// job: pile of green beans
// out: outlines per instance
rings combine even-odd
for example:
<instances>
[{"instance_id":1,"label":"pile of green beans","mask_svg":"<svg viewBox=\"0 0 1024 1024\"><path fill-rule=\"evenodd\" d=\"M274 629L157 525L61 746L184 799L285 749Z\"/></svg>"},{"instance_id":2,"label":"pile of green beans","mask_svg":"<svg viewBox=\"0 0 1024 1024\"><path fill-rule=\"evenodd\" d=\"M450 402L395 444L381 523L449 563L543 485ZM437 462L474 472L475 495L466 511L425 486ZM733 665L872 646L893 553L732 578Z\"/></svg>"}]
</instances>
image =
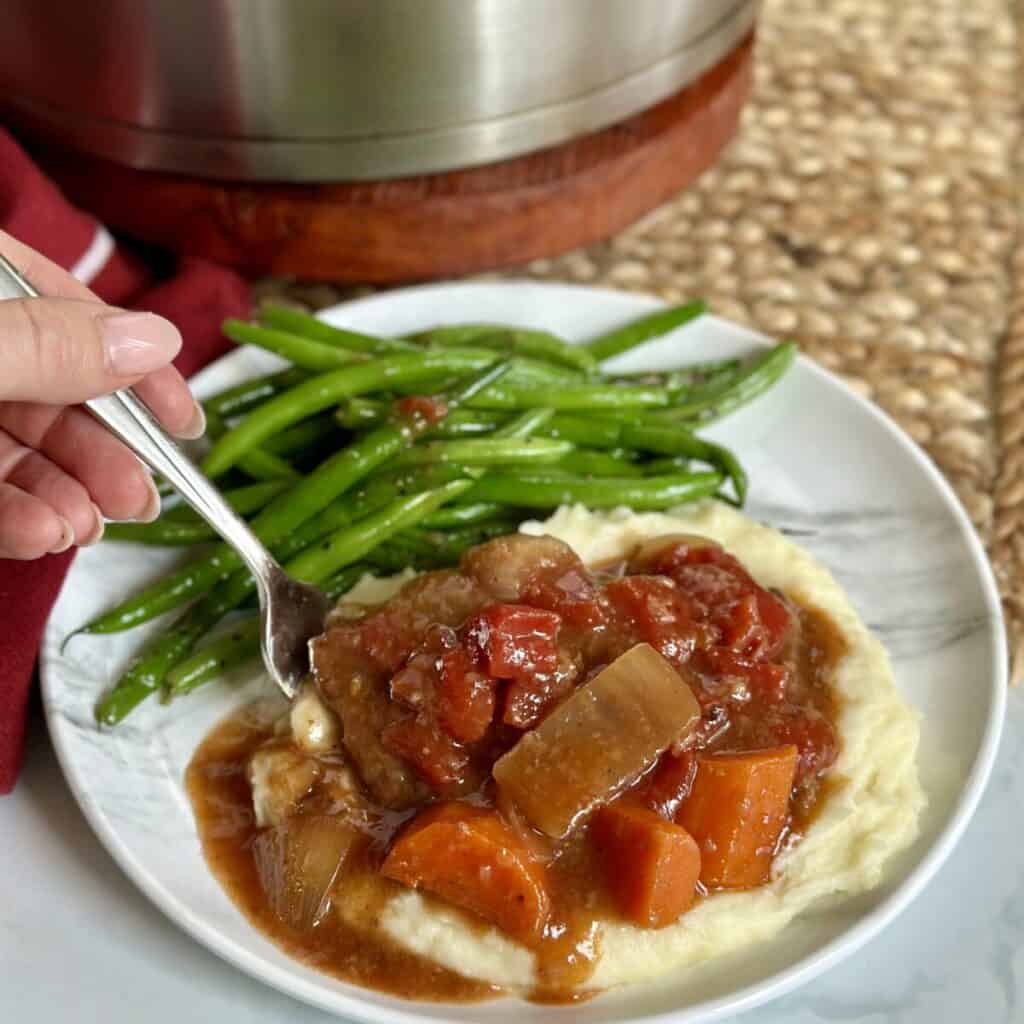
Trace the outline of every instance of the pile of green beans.
<instances>
[{"instance_id":1,"label":"pile of green beans","mask_svg":"<svg viewBox=\"0 0 1024 1024\"><path fill-rule=\"evenodd\" d=\"M578 346L544 330L484 323L439 326L400 337L381 337L336 327L293 308L264 306L257 323L228 320L223 329L231 340L268 349L291 363L288 368L231 387L205 400L210 445L201 467L290 573L340 597L366 572L421 571L456 565L468 547L516 529L521 520L575 501L596 509L624 506L647 512L715 496L742 506L749 486L741 463L729 449L696 436L695 430L751 401L776 384L793 360L796 346L783 343L745 359L727 358L684 366L667 373L611 373L602 363L683 326L705 311L700 301L657 311ZM96 707L97 721L113 726L154 693L167 700L184 695L258 654L258 625L252 611L256 585L238 558L188 506L171 506L152 524L111 524L105 536L114 541L172 547L201 546L194 559L93 620L72 635L117 633L177 610L177 619L153 636ZM218 632L222 620L240 611L243 617Z\"/></svg>"}]
</instances>

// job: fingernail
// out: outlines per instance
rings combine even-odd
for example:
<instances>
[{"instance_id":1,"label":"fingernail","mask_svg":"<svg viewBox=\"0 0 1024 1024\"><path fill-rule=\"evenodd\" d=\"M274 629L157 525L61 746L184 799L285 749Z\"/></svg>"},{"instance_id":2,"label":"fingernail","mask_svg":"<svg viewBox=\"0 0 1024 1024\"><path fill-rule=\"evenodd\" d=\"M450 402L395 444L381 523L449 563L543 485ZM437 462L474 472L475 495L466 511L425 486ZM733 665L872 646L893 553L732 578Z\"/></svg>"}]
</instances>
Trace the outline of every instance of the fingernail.
<instances>
[{"instance_id":1,"label":"fingernail","mask_svg":"<svg viewBox=\"0 0 1024 1024\"><path fill-rule=\"evenodd\" d=\"M155 520L160 513L161 507L161 499L153 480L147 475L145 479L150 495L146 505L137 518L137 522L151 522Z\"/></svg>"},{"instance_id":2,"label":"fingernail","mask_svg":"<svg viewBox=\"0 0 1024 1024\"><path fill-rule=\"evenodd\" d=\"M143 313L117 313L101 317L100 321L109 369L117 376L133 376L152 372L168 364L177 354L181 347L182 341L180 333L169 321L155 315Z\"/></svg>"},{"instance_id":3,"label":"fingernail","mask_svg":"<svg viewBox=\"0 0 1024 1024\"><path fill-rule=\"evenodd\" d=\"M50 553L55 554L61 553L69 549L74 541L74 531L71 523L63 517L57 516L58 520L61 526L62 533L60 541L56 545L50 549Z\"/></svg>"},{"instance_id":4,"label":"fingernail","mask_svg":"<svg viewBox=\"0 0 1024 1024\"><path fill-rule=\"evenodd\" d=\"M178 436L187 440L193 440L202 436L206 428L206 417L203 408L196 402L190 422L185 427L178 432Z\"/></svg>"},{"instance_id":5,"label":"fingernail","mask_svg":"<svg viewBox=\"0 0 1024 1024\"><path fill-rule=\"evenodd\" d=\"M105 520L98 506L92 503L92 507L95 515L95 525L93 529L85 538L81 539L78 543L80 547L86 547L96 544L103 536L105 529Z\"/></svg>"}]
</instances>

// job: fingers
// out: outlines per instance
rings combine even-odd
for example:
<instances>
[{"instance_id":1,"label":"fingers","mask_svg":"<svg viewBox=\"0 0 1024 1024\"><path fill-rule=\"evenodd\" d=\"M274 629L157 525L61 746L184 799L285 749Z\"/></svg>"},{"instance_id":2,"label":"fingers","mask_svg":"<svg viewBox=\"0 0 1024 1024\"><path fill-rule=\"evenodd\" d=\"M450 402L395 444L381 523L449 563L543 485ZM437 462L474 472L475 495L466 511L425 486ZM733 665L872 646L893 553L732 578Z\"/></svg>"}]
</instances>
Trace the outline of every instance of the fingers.
<instances>
[{"instance_id":1,"label":"fingers","mask_svg":"<svg viewBox=\"0 0 1024 1024\"><path fill-rule=\"evenodd\" d=\"M159 512L160 502L150 476L138 460L104 427L82 409L47 406L34 403L0 403L0 427L21 444L38 451L82 484L91 499L107 518L116 520L135 519L150 522Z\"/></svg>"},{"instance_id":2,"label":"fingers","mask_svg":"<svg viewBox=\"0 0 1024 1024\"><path fill-rule=\"evenodd\" d=\"M58 404L74 404L134 384L145 375L165 367L181 348L181 336L170 322L149 314L123 312L93 301L41 298L0 301L0 399Z\"/></svg>"},{"instance_id":3,"label":"fingers","mask_svg":"<svg viewBox=\"0 0 1024 1024\"><path fill-rule=\"evenodd\" d=\"M205 425L203 414L178 371L167 365L180 349L182 339L172 324L156 315L127 312L102 305L86 287L44 257L0 231L0 249L47 298L0 302L0 400L39 401L51 404L71 404L133 384L167 430L186 438L200 437Z\"/></svg>"},{"instance_id":4,"label":"fingers","mask_svg":"<svg viewBox=\"0 0 1024 1024\"><path fill-rule=\"evenodd\" d=\"M0 432L0 480L38 498L70 525L76 545L87 545L95 542L102 536L104 523L99 509L91 500L88 492L82 485L41 454L20 444L5 433Z\"/></svg>"},{"instance_id":5,"label":"fingers","mask_svg":"<svg viewBox=\"0 0 1024 1024\"><path fill-rule=\"evenodd\" d=\"M150 409L171 433L186 439L195 439L202 435L205 429L205 418L202 408L194 399L185 380L174 367L166 367L150 375L136 385L135 390Z\"/></svg>"},{"instance_id":6,"label":"fingers","mask_svg":"<svg viewBox=\"0 0 1024 1024\"><path fill-rule=\"evenodd\" d=\"M0 482L0 558L33 559L51 553L58 553L67 549L74 541L73 531L70 525L42 500L8 483Z\"/></svg>"}]
</instances>

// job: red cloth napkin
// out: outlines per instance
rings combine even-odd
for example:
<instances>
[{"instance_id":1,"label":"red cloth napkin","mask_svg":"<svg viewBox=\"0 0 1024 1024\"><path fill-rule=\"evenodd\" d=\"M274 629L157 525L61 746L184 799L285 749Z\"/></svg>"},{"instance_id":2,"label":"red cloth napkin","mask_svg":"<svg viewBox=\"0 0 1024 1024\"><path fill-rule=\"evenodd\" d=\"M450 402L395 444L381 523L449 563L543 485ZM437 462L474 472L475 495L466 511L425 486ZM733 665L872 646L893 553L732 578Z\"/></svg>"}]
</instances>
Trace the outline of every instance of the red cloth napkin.
<instances>
[{"instance_id":1,"label":"red cloth napkin","mask_svg":"<svg viewBox=\"0 0 1024 1024\"><path fill-rule=\"evenodd\" d=\"M0 127L0 228L71 271L102 299L113 304L156 312L177 324L185 344L175 363L184 374L191 374L224 351L226 344L219 330L223 318L249 314L249 288L235 273L201 260L182 260L173 276L158 282L146 265L114 242L108 231L91 216L72 206L4 130ZM30 686L43 628L75 553L71 551L32 562L0 560L0 715L0 795L14 787L21 761Z\"/></svg>"}]
</instances>

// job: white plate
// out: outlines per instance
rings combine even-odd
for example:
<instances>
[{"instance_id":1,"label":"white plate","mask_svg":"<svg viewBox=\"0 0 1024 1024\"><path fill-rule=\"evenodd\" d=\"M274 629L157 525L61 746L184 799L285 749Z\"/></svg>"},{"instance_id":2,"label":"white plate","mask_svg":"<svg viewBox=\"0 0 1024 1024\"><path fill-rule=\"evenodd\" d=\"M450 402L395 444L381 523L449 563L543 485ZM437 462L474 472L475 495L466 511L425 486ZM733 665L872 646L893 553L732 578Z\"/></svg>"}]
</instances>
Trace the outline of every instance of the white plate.
<instances>
[{"instance_id":1,"label":"white plate","mask_svg":"<svg viewBox=\"0 0 1024 1024\"><path fill-rule=\"evenodd\" d=\"M890 650L900 688L923 713L920 771L930 801L920 838L894 865L887 884L875 892L801 919L771 943L679 974L658 985L610 993L570 1011L574 1021L652 1020L707 1021L753 1006L803 983L865 943L915 897L952 849L975 808L993 761L1005 705L1005 642L997 592L982 549L948 485L918 449L880 412L809 361L800 360L776 390L708 432L737 449L752 477L748 512L788 532L832 569L862 614ZM224 894L204 865L182 779L197 742L221 716L264 686L255 675L240 686L214 685L167 709L151 701L110 734L93 725L94 700L119 674L146 631L108 638L81 638L62 655L58 646L68 632L175 563L175 555L106 543L79 554L49 623L42 658L43 692L49 727L66 776L91 826L126 873L166 914L206 946L249 973L303 1000L362 1022L565 1020L565 1011L507 1000L468 1007L408 1003L337 982L291 960L254 930ZM402 333L441 322L488 320L545 327L571 338L584 338L657 308L655 300L594 289L524 283L441 285L384 294L328 310L325 319L367 332ZM632 367L666 368L684 362L750 351L766 339L735 325L707 316L622 361ZM265 353L243 349L208 368L193 381L202 396L279 365Z\"/></svg>"}]
</instances>

